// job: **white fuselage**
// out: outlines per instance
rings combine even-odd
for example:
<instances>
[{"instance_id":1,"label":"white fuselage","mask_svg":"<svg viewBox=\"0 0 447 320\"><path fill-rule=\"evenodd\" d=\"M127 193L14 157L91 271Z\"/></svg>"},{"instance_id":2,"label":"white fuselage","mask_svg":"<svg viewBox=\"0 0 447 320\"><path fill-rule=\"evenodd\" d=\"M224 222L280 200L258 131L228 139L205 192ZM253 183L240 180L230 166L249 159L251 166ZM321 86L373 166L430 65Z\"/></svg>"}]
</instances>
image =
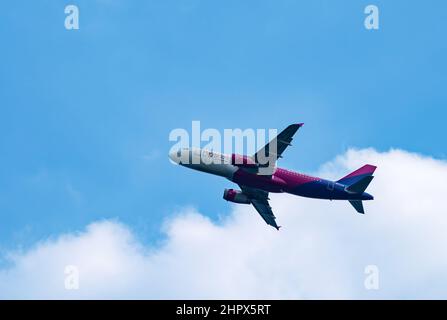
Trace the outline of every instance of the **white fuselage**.
<instances>
[{"instance_id":1,"label":"white fuselage","mask_svg":"<svg viewBox=\"0 0 447 320\"><path fill-rule=\"evenodd\" d=\"M206 149L192 148L182 148L169 154L170 159L174 162L183 166L196 170L224 177L230 180L232 180L234 173L238 170L237 166L232 165L232 159L231 155L223 154Z\"/></svg>"}]
</instances>

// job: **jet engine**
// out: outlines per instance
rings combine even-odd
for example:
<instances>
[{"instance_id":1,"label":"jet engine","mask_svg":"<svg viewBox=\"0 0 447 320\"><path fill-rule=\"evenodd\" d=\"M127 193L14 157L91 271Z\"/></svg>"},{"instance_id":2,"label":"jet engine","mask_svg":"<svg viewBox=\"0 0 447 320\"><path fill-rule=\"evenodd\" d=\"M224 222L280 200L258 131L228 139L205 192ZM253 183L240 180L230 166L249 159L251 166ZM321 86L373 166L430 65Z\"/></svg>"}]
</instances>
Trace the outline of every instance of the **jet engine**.
<instances>
[{"instance_id":1,"label":"jet engine","mask_svg":"<svg viewBox=\"0 0 447 320\"><path fill-rule=\"evenodd\" d=\"M223 198L228 201L241 204L250 204L251 202L249 197L241 191L232 189L225 189L224 192Z\"/></svg>"}]
</instances>

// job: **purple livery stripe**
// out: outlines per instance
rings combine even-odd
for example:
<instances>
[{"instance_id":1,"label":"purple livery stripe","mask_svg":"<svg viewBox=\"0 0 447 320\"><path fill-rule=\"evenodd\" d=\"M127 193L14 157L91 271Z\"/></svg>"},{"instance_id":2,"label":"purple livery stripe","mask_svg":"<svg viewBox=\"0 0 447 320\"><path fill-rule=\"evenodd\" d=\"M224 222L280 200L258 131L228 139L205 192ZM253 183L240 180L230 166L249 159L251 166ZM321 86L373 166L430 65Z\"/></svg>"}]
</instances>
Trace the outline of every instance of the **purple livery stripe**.
<instances>
[{"instance_id":1,"label":"purple livery stripe","mask_svg":"<svg viewBox=\"0 0 447 320\"><path fill-rule=\"evenodd\" d=\"M358 181L364 177L369 176L373 174L377 167L372 165L367 164L351 173L336 182L342 183L340 184L350 185Z\"/></svg>"},{"instance_id":2,"label":"purple livery stripe","mask_svg":"<svg viewBox=\"0 0 447 320\"><path fill-rule=\"evenodd\" d=\"M233 181L236 183L254 188L258 188L270 192L282 192L291 190L301 185L312 182L321 180L320 178L314 177L309 176L280 168L277 168L273 176L265 176L253 174L246 171L242 169L237 170L233 177Z\"/></svg>"}]
</instances>

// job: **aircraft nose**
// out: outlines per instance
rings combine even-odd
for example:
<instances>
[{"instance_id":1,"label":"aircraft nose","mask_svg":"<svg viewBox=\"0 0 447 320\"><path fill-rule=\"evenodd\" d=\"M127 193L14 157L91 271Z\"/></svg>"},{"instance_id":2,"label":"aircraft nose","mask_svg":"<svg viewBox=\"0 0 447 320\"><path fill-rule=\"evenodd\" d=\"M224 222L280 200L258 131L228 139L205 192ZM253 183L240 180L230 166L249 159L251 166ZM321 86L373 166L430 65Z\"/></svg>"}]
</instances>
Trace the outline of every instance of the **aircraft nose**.
<instances>
[{"instance_id":1,"label":"aircraft nose","mask_svg":"<svg viewBox=\"0 0 447 320\"><path fill-rule=\"evenodd\" d=\"M181 155L181 150L179 149L177 150L171 150L169 154L170 161L174 164L178 164L180 163Z\"/></svg>"}]
</instances>

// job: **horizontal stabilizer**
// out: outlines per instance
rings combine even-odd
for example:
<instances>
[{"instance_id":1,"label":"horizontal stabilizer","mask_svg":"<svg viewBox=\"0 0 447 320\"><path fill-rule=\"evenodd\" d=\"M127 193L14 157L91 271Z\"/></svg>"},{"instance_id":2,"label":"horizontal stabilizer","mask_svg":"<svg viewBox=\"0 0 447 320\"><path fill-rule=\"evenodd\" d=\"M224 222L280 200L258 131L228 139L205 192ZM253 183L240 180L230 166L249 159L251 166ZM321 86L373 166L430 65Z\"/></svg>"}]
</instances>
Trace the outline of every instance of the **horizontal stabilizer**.
<instances>
[{"instance_id":1,"label":"horizontal stabilizer","mask_svg":"<svg viewBox=\"0 0 447 320\"><path fill-rule=\"evenodd\" d=\"M362 214L366 213L364 211L363 204L361 200L349 200L350 204L354 207L357 212Z\"/></svg>"},{"instance_id":2,"label":"horizontal stabilizer","mask_svg":"<svg viewBox=\"0 0 447 320\"><path fill-rule=\"evenodd\" d=\"M347 191L353 193L363 193L366 189L374 177L372 176L365 176L360 180L354 183L346 188Z\"/></svg>"}]
</instances>

